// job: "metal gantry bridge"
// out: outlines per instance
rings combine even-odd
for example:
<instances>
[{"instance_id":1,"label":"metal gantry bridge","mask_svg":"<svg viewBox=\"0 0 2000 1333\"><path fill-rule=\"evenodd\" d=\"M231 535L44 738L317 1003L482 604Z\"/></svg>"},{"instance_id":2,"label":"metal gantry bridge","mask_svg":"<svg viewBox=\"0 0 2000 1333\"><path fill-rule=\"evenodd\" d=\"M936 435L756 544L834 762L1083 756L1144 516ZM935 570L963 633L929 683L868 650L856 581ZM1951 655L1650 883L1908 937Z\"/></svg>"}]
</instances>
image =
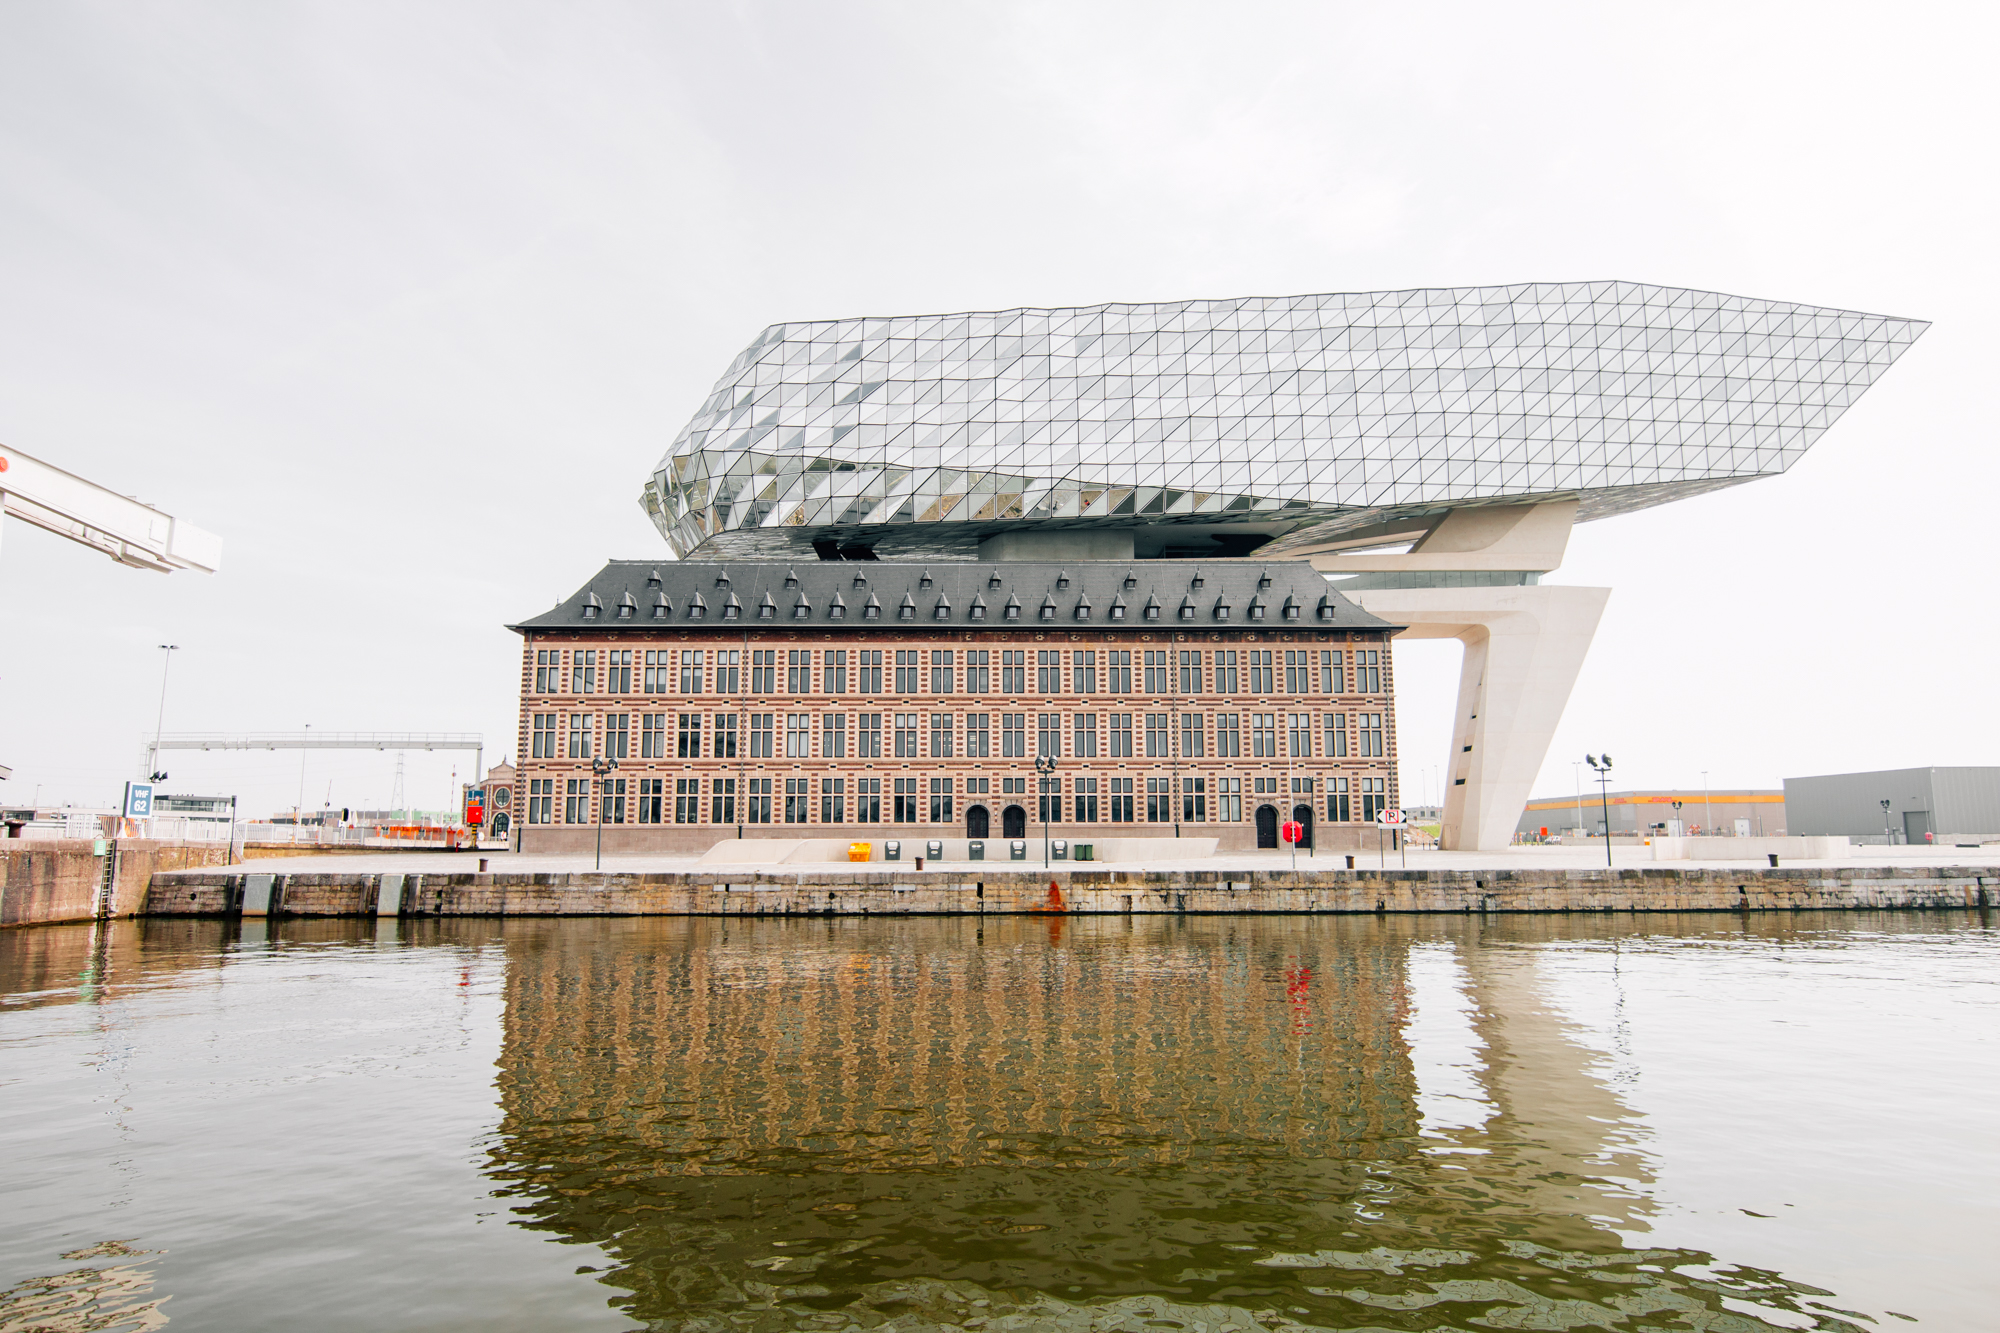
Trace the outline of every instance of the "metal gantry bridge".
<instances>
[{"instance_id":1,"label":"metal gantry bridge","mask_svg":"<svg viewBox=\"0 0 2000 1333\"><path fill-rule=\"evenodd\" d=\"M440 732L320 732L307 730L298 732L223 733L219 732L166 733L147 741L148 772L156 771L158 750L298 750L351 750L406 751L468 750L476 753L474 781L483 775L483 734Z\"/></svg>"}]
</instances>

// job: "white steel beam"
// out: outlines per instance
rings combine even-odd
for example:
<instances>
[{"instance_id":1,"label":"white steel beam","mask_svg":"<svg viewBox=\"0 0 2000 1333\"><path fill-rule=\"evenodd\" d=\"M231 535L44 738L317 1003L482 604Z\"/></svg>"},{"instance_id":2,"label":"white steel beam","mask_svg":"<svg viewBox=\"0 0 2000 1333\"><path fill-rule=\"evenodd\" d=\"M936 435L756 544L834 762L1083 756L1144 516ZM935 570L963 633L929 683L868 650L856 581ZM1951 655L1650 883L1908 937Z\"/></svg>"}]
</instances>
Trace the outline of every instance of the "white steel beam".
<instances>
[{"instance_id":1,"label":"white steel beam","mask_svg":"<svg viewBox=\"0 0 2000 1333\"><path fill-rule=\"evenodd\" d=\"M124 565L161 572L184 570L214 573L220 564L221 539L189 523L48 464L11 447L0 447L0 512L101 552Z\"/></svg>"}]
</instances>

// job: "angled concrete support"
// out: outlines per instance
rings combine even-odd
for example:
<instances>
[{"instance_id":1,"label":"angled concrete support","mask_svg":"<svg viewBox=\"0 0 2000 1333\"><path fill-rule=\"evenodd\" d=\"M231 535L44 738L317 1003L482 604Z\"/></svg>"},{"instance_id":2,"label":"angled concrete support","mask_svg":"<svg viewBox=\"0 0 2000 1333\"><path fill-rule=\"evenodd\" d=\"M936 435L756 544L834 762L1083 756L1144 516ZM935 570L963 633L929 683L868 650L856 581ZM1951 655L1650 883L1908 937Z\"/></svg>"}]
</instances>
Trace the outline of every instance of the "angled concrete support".
<instances>
[{"instance_id":1,"label":"angled concrete support","mask_svg":"<svg viewBox=\"0 0 2000 1333\"><path fill-rule=\"evenodd\" d=\"M1401 638L1458 638L1465 646L1444 798L1442 845L1449 849L1493 849L1509 845L1608 600L1610 589L1552 586L1384 589L1353 592L1351 598L1372 614L1411 627Z\"/></svg>"}]
</instances>

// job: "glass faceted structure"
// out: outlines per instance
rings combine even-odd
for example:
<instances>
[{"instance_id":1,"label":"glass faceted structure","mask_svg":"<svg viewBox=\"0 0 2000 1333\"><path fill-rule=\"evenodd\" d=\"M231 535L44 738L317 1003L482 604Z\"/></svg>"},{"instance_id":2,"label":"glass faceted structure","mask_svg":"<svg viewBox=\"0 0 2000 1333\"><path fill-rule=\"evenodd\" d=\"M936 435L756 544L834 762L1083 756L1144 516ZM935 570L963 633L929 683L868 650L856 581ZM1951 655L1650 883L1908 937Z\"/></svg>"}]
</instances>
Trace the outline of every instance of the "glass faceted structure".
<instances>
[{"instance_id":1,"label":"glass faceted structure","mask_svg":"<svg viewBox=\"0 0 2000 1333\"><path fill-rule=\"evenodd\" d=\"M675 553L772 559L852 543L893 558L973 556L979 540L1029 528L1172 529L1268 555L1306 551L1356 529L1465 505L1577 498L1579 521L1624 513L1785 471L1928 326L1920 321L1626 282L1606 281L852 319L772 325L736 358L648 480L641 502Z\"/></svg>"}]
</instances>

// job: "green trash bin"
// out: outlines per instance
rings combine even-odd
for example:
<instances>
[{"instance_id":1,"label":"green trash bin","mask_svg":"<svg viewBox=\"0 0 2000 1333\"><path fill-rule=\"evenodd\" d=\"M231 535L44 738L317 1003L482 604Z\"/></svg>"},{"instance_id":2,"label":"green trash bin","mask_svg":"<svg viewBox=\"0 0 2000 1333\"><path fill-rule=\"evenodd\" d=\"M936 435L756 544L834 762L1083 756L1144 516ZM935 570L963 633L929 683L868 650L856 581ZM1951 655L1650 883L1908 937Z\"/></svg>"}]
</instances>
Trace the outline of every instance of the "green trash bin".
<instances>
[{"instance_id":1,"label":"green trash bin","mask_svg":"<svg viewBox=\"0 0 2000 1333\"><path fill-rule=\"evenodd\" d=\"M1077 843L1074 847L1074 859L1080 861L1094 861L1094 844Z\"/></svg>"}]
</instances>

